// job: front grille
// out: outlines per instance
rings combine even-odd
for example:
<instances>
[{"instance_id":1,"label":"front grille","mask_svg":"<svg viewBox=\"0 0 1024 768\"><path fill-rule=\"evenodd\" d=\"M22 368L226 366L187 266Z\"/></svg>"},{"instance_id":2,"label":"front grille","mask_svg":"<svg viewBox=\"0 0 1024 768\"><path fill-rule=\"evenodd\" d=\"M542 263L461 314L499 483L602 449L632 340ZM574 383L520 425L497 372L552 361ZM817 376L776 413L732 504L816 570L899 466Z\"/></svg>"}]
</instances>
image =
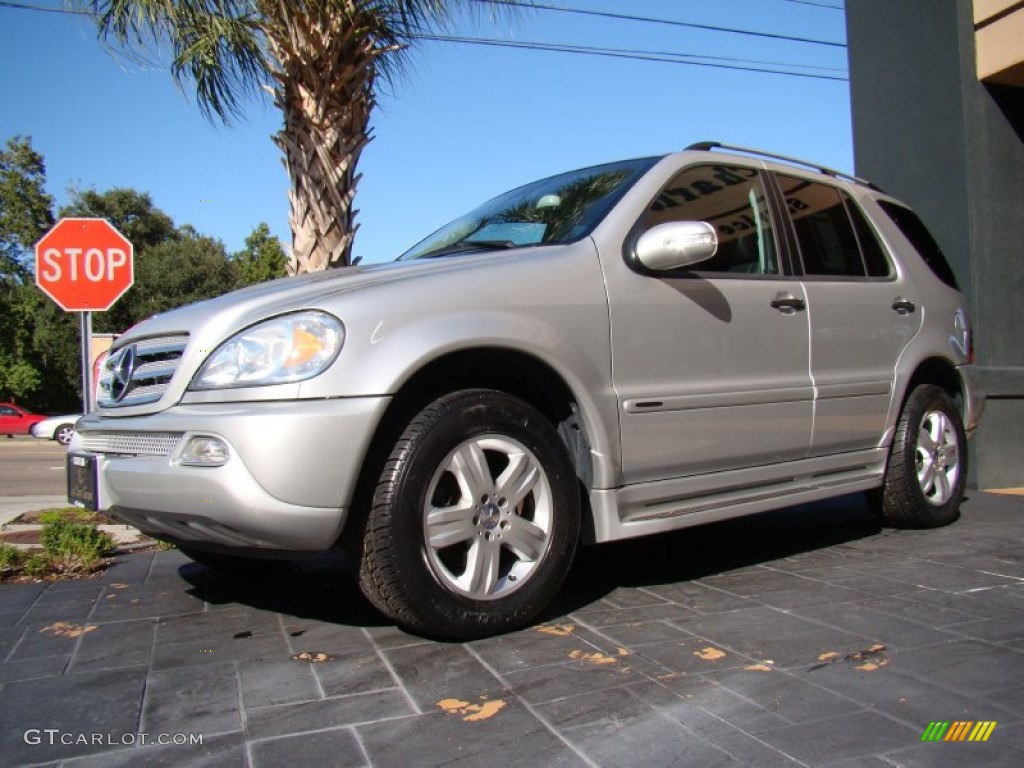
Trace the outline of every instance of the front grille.
<instances>
[{"instance_id":1,"label":"front grille","mask_svg":"<svg viewBox=\"0 0 1024 768\"><path fill-rule=\"evenodd\" d=\"M177 448L183 436L182 432L89 432L80 434L86 451L105 454L168 456Z\"/></svg>"},{"instance_id":2,"label":"front grille","mask_svg":"<svg viewBox=\"0 0 1024 768\"><path fill-rule=\"evenodd\" d=\"M133 406L157 401L161 398L176 370L188 341L188 335L178 335L140 340L122 347L111 354L105 362L98 386L97 401L101 407L110 408Z\"/></svg>"}]
</instances>

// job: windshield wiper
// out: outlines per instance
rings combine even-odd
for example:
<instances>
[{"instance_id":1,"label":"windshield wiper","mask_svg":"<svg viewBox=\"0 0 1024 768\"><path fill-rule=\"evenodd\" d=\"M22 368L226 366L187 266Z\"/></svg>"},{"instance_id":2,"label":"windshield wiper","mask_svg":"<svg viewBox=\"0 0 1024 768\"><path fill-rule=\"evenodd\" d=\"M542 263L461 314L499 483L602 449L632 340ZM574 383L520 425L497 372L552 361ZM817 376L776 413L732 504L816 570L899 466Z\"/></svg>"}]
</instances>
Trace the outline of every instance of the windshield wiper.
<instances>
[{"instance_id":1,"label":"windshield wiper","mask_svg":"<svg viewBox=\"0 0 1024 768\"><path fill-rule=\"evenodd\" d=\"M472 251L511 249L521 245L508 240L463 240L435 250L427 252L416 257L417 259L426 258L430 258Z\"/></svg>"}]
</instances>

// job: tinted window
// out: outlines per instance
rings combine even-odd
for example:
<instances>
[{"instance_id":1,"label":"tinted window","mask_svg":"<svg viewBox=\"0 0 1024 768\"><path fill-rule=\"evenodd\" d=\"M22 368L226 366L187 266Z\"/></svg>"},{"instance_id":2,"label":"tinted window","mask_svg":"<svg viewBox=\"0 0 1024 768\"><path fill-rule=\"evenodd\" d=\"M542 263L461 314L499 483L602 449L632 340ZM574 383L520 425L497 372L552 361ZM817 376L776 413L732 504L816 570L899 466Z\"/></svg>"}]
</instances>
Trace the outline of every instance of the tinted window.
<instances>
[{"instance_id":1,"label":"tinted window","mask_svg":"<svg viewBox=\"0 0 1024 768\"><path fill-rule=\"evenodd\" d=\"M649 206L646 224L650 227L663 223L679 221L706 221L715 227L720 242L714 258L695 266L695 270L747 274L778 274L777 250L763 186L756 170L718 165L690 167L678 174Z\"/></svg>"},{"instance_id":2,"label":"tinted window","mask_svg":"<svg viewBox=\"0 0 1024 768\"><path fill-rule=\"evenodd\" d=\"M955 275L939 246L918 216L906 207L885 201L879 201L880 206L910 242L935 275L945 284L958 290L959 288Z\"/></svg>"},{"instance_id":3,"label":"tinted window","mask_svg":"<svg viewBox=\"0 0 1024 768\"><path fill-rule=\"evenodd\" d=\"M867 273L860 251L856 234L839 190L828 185L780 175L778 179L795 229L805 273L811 275L855 277L864 277Z\"/></svg>"},{"instance_id":4,"label":"tinted window","mask_svg":"<svg viewBox=\"0 0 1024 768\"><path fill-rule=\"evenodd\" d=\"M856 234L867 269L867 274L871 277L889 277L892 273L891 264L881 243L878 238L876 233L860 209L849 196L844 193L843 198L846 203L848 212L853 221Z\"/></svg>"}]
</instances>

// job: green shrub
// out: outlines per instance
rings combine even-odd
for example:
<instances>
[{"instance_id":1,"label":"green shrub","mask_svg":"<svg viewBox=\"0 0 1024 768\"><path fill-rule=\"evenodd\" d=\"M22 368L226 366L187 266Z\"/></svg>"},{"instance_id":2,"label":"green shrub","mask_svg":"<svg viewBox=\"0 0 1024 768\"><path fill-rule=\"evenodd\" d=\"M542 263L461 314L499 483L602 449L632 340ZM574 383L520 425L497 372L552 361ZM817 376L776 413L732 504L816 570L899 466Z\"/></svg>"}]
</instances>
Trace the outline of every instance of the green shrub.
<instances>
[{"instance_id":1,"label":"green shrub","mask_svg":"<svg viewBox=\"0 0 1024 768\"><path fill-rule=\"evenodd\" d=\"M25 558L22 567L22 572L27 576L34 578L41 578L49 574L51 570L51 559L45 554L36 552L29 555Z\"/></svg>"},{"instance_id":2,"label":"green shrub","mask_svg":"<svg viewBox=\"0 0 1024 768\"><path fill-rule=\"evenodd\" d=\"M78 522L88 522L93 518L93 513L83 508L77 507L66 507L62 508L54 508L43 511L38 514L38 522L43 525L64 520Z\"/></svg>"},{"instance_id":3,"label":"green shrub","mask_svg":"<svg viewBox=\"0 0 1024 768\"><path fill-rule=\"evenodd\" d=\"M18 548L6 543L0 543L0 570L12 569L17 567L21 562L23 558L22 552Z\"/></svg>"},{"instance_id":4,"label":"green shrub","mask_svg":"<svg viewBox=\"0 0 1024 768\"><path fill-rule=\"evenodd\" d=\"M113 542L110 536L87 523L62 519L58 519L44 524L41 533L41 539L44 550L55 569L64 572L82 572L92 570L112 548Z\"/></svg>"}]
</instances>

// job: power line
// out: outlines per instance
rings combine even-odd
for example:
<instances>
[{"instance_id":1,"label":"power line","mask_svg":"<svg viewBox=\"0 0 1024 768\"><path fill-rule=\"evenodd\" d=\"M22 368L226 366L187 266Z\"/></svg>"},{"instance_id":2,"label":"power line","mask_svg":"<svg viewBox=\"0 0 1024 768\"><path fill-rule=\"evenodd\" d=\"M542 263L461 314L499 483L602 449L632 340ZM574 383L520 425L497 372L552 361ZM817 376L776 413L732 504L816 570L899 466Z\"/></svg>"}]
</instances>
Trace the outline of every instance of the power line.
<instances>
[{"instance_id":1,"label":"power line","mask_svg":"<svg viewBox=\"0 0 1024 768\"><path fill-rule=\"evenodd\" d=\"M822 2L816 2L813 0L787 0L785 1L811 6L840 11L844 11L844 7L829 4Z\"/></svg>"},{"instance_id":2,"label":"power line","mask_svg":"<svg viewBox=\"0 0 1024 768\"><path fill-rule=\"evenodd\" d=\"M531 9L632 21L681 27L787 41L834 47L845 48L846 43L786 35L672 20L608 12L561 7L529 2L522 0L503 0L499 3L494 0L473 0L474 2L495 5L497 4Z\"/></svg>"},{"instance_id":3,"label":"power line","mask_svg":"<svg viewBox=\"0 0 1024 768\"><path fill-rule=\"evenodd\" d=\"M420 40L492 47L500 47L606 57L744 71L846 82L848 77L792 71L797 69L842 72L840 68L743 59L720 56L687 54L678 52L650 51L528 41L511 41L488 38L422 34L410 36ZM660 19L556 7L509 0L505 4L540 9L697 28L806 42L815 42L826 45L843 45L835 43L798 38ZM0 8L78 15L93 16L90 12L61 8L54 8L0 0ZM494 0L473 0L490 4ZM809 0L789 0L793 2L809 2ZM785 67L788 69L775 69L770 67Z\"/></svg>"},{"instance_id":4,"label":"power line","mask_svg":"<svg viewBox=\"0 0 1024 768\"><path fill-rule=\"evenodd\" d=\"M777 69L700 61L695 59L711 57L692 57L688 54L591 47L524 41L511 41L486 38L423 34L418 34L411 37L421 40L493 47L499 47L607 57L732 70L845 82L848 77ZM804 65L782 65L797 67Z\"/></svg>"},{"instance_id":5,"label":"power line","mask_svg":"<svg viewBox=\"0 0 1024 768\"><path fill-rule=\"evenodd\" d=\"M75 15L93 16L92 12L61 8L57 8L33 5L11 2L4 0L0 0L0 8L6 8L18 10L28 10L53 13Z\"/></svg>"}]
</instances>

